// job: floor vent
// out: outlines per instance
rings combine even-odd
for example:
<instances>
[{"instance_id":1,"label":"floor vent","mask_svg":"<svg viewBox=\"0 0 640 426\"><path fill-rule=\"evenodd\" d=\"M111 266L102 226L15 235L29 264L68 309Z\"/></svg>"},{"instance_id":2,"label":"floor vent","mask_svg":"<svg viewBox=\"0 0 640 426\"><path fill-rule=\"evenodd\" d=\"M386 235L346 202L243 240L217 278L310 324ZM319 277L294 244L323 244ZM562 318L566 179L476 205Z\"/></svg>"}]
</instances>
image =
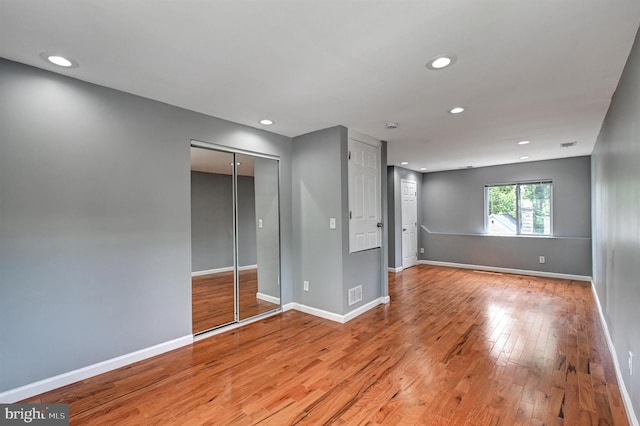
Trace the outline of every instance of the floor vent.
<instances>
[{"instance_id":1,"label":"floor vent","mask_svg":"<svg viewBox=\"0 0 640 426\"><path fill-rule=\"evenodd\" d=\"M362 300L362 286L358 286L348 290L348 305L350 306Z\"/></svg>"}]
</instances>

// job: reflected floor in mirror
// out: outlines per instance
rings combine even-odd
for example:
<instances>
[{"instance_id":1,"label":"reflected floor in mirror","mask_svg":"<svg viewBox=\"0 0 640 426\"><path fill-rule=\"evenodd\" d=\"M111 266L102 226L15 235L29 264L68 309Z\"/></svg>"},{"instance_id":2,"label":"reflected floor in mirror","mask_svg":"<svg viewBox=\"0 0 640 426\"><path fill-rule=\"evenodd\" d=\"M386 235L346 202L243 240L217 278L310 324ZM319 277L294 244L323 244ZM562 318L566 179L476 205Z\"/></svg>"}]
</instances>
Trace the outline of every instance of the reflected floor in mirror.
<instances>
[{"instance_id":1,"label":"reflected floor in mirror","mask_svg":"<svg viewBox=\"0 0 640 426\"><path fill-rule=\"evenodd\" d=\"M588 285L574 281L493 273L420 265L390 276L390 304L378 306L344 325L291 310L197 342L192 345L35 397L28 402L70 403L71 424L164 425L236 424L241 425L339 424L438 425L628 425L622 400L593 293Z\"/></svg>"},{"instance_id":2,"label":"reflected floor in mirror","mask_svg":"<svg viewBox=\"0 0 640 426\"><path fill-rule=\"evenodd\" d=\"M194 333L202 332L234 321L234 271L216 273L192 277L192 324ZM240 319L246 319L279 308L279 305L256 298L258 290L257 279L257 268L239 271L240 288L239 293L239 301Z\"/></svg>"}]
</instances>

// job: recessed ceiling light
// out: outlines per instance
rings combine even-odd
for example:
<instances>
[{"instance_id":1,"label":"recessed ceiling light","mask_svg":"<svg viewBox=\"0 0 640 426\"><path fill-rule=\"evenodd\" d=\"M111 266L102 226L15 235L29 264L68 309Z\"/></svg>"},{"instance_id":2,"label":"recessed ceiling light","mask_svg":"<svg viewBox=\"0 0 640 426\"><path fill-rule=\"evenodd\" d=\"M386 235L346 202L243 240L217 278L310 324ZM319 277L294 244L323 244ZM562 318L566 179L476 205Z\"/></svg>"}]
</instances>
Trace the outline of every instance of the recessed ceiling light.
<instances>
[{"instance_id":1,"label":"recessed ceiling light","mask_svg":"<svg viewBox=\"0 0 640 426\"><path fill-rule=\"evenodd\" d=\"M260 124L267 126L274 124L275 123L271 120L267 119L262 119L264 120L260 120Z\"/></svg>"},{"instance_id":2,"label":"recessed ceiling light","mask_svg":"<svg viewBox=\"0 0 640 426\"><path fill-rule=\"evenodd\" d=\"M58 66L66 68L74 68L78 67L78 63L71 59L58 55L51 54L44 52L40 54L43 59L50 63L52 63Z\"/></svg>"},{"instance_id":3,"label":"recessed ceiling light","mask_svg":"<svg viewBox=\"0 0 640 426\"><path fill-rule=\"evenodd\" d=\"M69 67L73 64L69 60L61 56L49 56L48 59L51 63L64 67Z\"/></svg>"},{"instance_id":4,"label":"recessed ceiling light","mask_svg":"<svg viewBox=\"0 0 640 426\"><path fill-rule=\"evenodd\" d=\"M529 156L522 156L521 155L520 160L524 160L529 159Z\"/></svg>"},{"instance_id":5,"label":"recessed ceiling light","mask_svg":"<svg viewBox=\"0 0 640 426\"><path fill-rule=\"evenodd\" d=\"M403 161L399 164L403 165L407 165L410 163L406 161Z\"/></svg>"},{"instance_id":6,"label":"recessed ceiling light","mask_svg":"<svg viewBox=\"0 0 640 426\"><path fill-rule=\"evenodd\" d=\"M466 109L466 107L461 106L457 106L452 108L451 108L448 112L452 114L458 114L464 112Z\"/></svg>"},{"instance_id":7,"label":"recessed ceiling light","mask_svg":"<svg viewBox=\"0 0 640 426\"><path fill-rule=\"evenodd\" d=\"M521 145L525 145L530 143L530 141L528 140L521 140L523 141L519 141L518 144Z\"/></svg>"},{"instance_id":8,"label":"recessed ceiling light","mask_svg":"<svg viewBox=\"0 0 640 426\"><path fill-rule=\"evenodd\" d=\"M445 54L447 55L439 55L431 59L427 63L427 68L433 70L437 70L445 68L452 65L456 62L457 58L455 55Z\"/></svg>"},{"instance_id":9,"label":"recessed ceiling light","mask_svg":"<svg viewBox=\"0 0 640 426\"><path fill-rule=\"evenodd\" d=\"M421 167L420 170L423 171L427 170L427 168L425 167Z\"/></svg>"}]
</instances>

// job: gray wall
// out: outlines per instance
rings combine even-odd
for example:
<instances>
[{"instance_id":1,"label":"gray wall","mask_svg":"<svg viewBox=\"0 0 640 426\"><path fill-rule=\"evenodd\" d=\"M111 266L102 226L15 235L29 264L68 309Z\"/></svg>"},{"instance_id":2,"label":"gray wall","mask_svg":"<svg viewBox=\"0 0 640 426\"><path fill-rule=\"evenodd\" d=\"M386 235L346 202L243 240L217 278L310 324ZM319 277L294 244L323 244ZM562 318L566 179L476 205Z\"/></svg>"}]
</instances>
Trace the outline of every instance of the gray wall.
<instances>
[{"instance_id":1,"label":"gray wall","mask_svg":"<svg viewBox=\"0 0 640 426\"><path fill-rule=\"evenodd\" d=\"M402 199L401 180L407 180L417 182L417 217L419 221L422 217L423 202L422 197L422 173L417 172L397 166L388 166L388 186L390 194L388 204L389 211L394 213L389 222L389 227L388 231L389 239L389 260L388 265L392 268L402 267L403 263L402 230ZM421 242L422 233L420 230L420 223L418 223L418 247L422 247Z\"/></svg>"},{"instance_id":2,"label":"gray wall","mask_svg":"<svg viewBox=\"0 0 640 426\"><path fill-rule=\"evenodd\" d=\"M343 228L347 226L343 219L341 161L342 148L341 139L346 137L346 129L342 127L333 127L293 138L293 239L294 267L293 276L295 300L305 305L339 314L343 312L342 278L343 268L342 246ZM337 229L329 229L329 218L336 218ZM303 291L303 280L310 282L308 293Z\"/></svg>"},{"instance_id":3,"label":"gray wall","mask_svg":"<svg viewBox=\"0 0 640 426\"><path fill-rule=\"evenodd\" d=\"M227 175L191 171L191 238L192 272L203 271L212 269L233 267L233 210L232 175ZM249 176L238 176L238 190L240 194L238 205L239 239L239 266L256 265L255 193L254 178Z\"/></svg>"},{"instance_id":4,"label":"gray wall","mask_svg":"<svg viewBox=\"0 0 640 426\"><path fill-rule=\"evenodd\" d=\"M282 221L283 303L291 302L291 212L291 139L4 60L0 60L0 299L0 392L191 334L190 183L190 139L195 139L281 157L280 180Z\"/></svg>"},{"instance_id":5,"label":"gray wall","mask_svg":"<svg viewBox=\"0 0 640 426\"><path fill-rule=\"evenodd\" d=\"M640 301L640 120L640 35L637 35L634 45L600 133L592 158L593 224L593 275L595 288L606 319L622 372L623 380L632 400L636 417L640 417L640 340L640 331L638 317L638 308ZM634 352L634 376L630 376L627 367L628 351Z\"/></svg>"},{"instance_id":6,"label":"gray wall","mask_svg":"<svg viewBox=\"0 0 640 426\"><path fill-rule=\"evenodd\" d=\"M388 174L385 166L388 162L388 141L382 141L381 158L381 167L382 203L382 221L383 225L382 240L382 258L380 263L381 285L381 289L380 293L382 297L389 297L388 277L389 279L388 271L389 257L390 259L389 250L390 245L389 234L384 230L390 227L391 222L390 217L392 209L389 208L389 195L388 186L384 185L386 179Z\"/></svg>"},{"instance_id":7,"label":"gray wall","mask_svg":"<svg viewBox=\"0 0 640 426\"><path fill-rule=\"evenodd\" d=\"M387 187L387 198L386 202L388 215L386 224L386 233L388 244L388 268L396 268L396 248L398 243L396 237L396 232L395 217L396 213L395 200L395 181L394 176L395 170L395 166L388 166L386 179Z\"/></svg>"},{"instance_id":8,"label":"gray wall","mask_svg":"<svg viewBox=\"0 0 640 426\"><path fill-rule=\"evenodd\" d=\"M426 250L421 259L430 260L589 276L591 271L590 157L574 157L562 159L442 172L427 173L423 174L422 201L422 223L427 229L421 229L421 242ZM484 231L484 185L491 184L525 181L550 178L553 182L553 237L502 237L482 235ZM537 263L540 255L546 256L546 264Z\"/></svg>"},{"instance_id":9,"label":"gray wall","mask_svg":"<svg viewBox=\"0 0 640 426\"><path fill-rule=\"evenodd\" d=\"M294 289L296 300L305 305L342 315L386 294L385 251L380 248L349 254L348 154L348 130L344 127L338 126L293 138L293 193L294 273ZM363 301L348 307L348 289L362 284L363 290ZM384 185L386 173L383 166L386 161L386 144L382 145L380 182ZM310 281L310 292L303 292L303 280ZM329 218L336 218L336 229L329 229ZM383 188L382 203L386 202L386 188ZM383 218L386 217L386 206L383 206Z\"/></svg>"}]
</instances>

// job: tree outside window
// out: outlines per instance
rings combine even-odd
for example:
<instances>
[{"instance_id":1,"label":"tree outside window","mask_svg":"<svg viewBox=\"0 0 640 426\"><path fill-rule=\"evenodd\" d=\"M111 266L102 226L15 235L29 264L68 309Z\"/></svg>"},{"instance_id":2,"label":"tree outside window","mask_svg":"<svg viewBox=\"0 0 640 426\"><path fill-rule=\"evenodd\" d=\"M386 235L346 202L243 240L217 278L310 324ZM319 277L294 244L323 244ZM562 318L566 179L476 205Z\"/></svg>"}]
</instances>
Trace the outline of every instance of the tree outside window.
<instances>
[{"instance_id":1,"label":"tree outside window","mask_svg":"<svg viewBox=\"0 0 640 426\"><path fill-rule=\"evenodd\" d=\"M485 187L486 199L486 234L519 235L552 235L551 224L551 201L552 183L548 181L539 182L517 183L501 185L489 185Z\"/></svg>"}]
</instances>

